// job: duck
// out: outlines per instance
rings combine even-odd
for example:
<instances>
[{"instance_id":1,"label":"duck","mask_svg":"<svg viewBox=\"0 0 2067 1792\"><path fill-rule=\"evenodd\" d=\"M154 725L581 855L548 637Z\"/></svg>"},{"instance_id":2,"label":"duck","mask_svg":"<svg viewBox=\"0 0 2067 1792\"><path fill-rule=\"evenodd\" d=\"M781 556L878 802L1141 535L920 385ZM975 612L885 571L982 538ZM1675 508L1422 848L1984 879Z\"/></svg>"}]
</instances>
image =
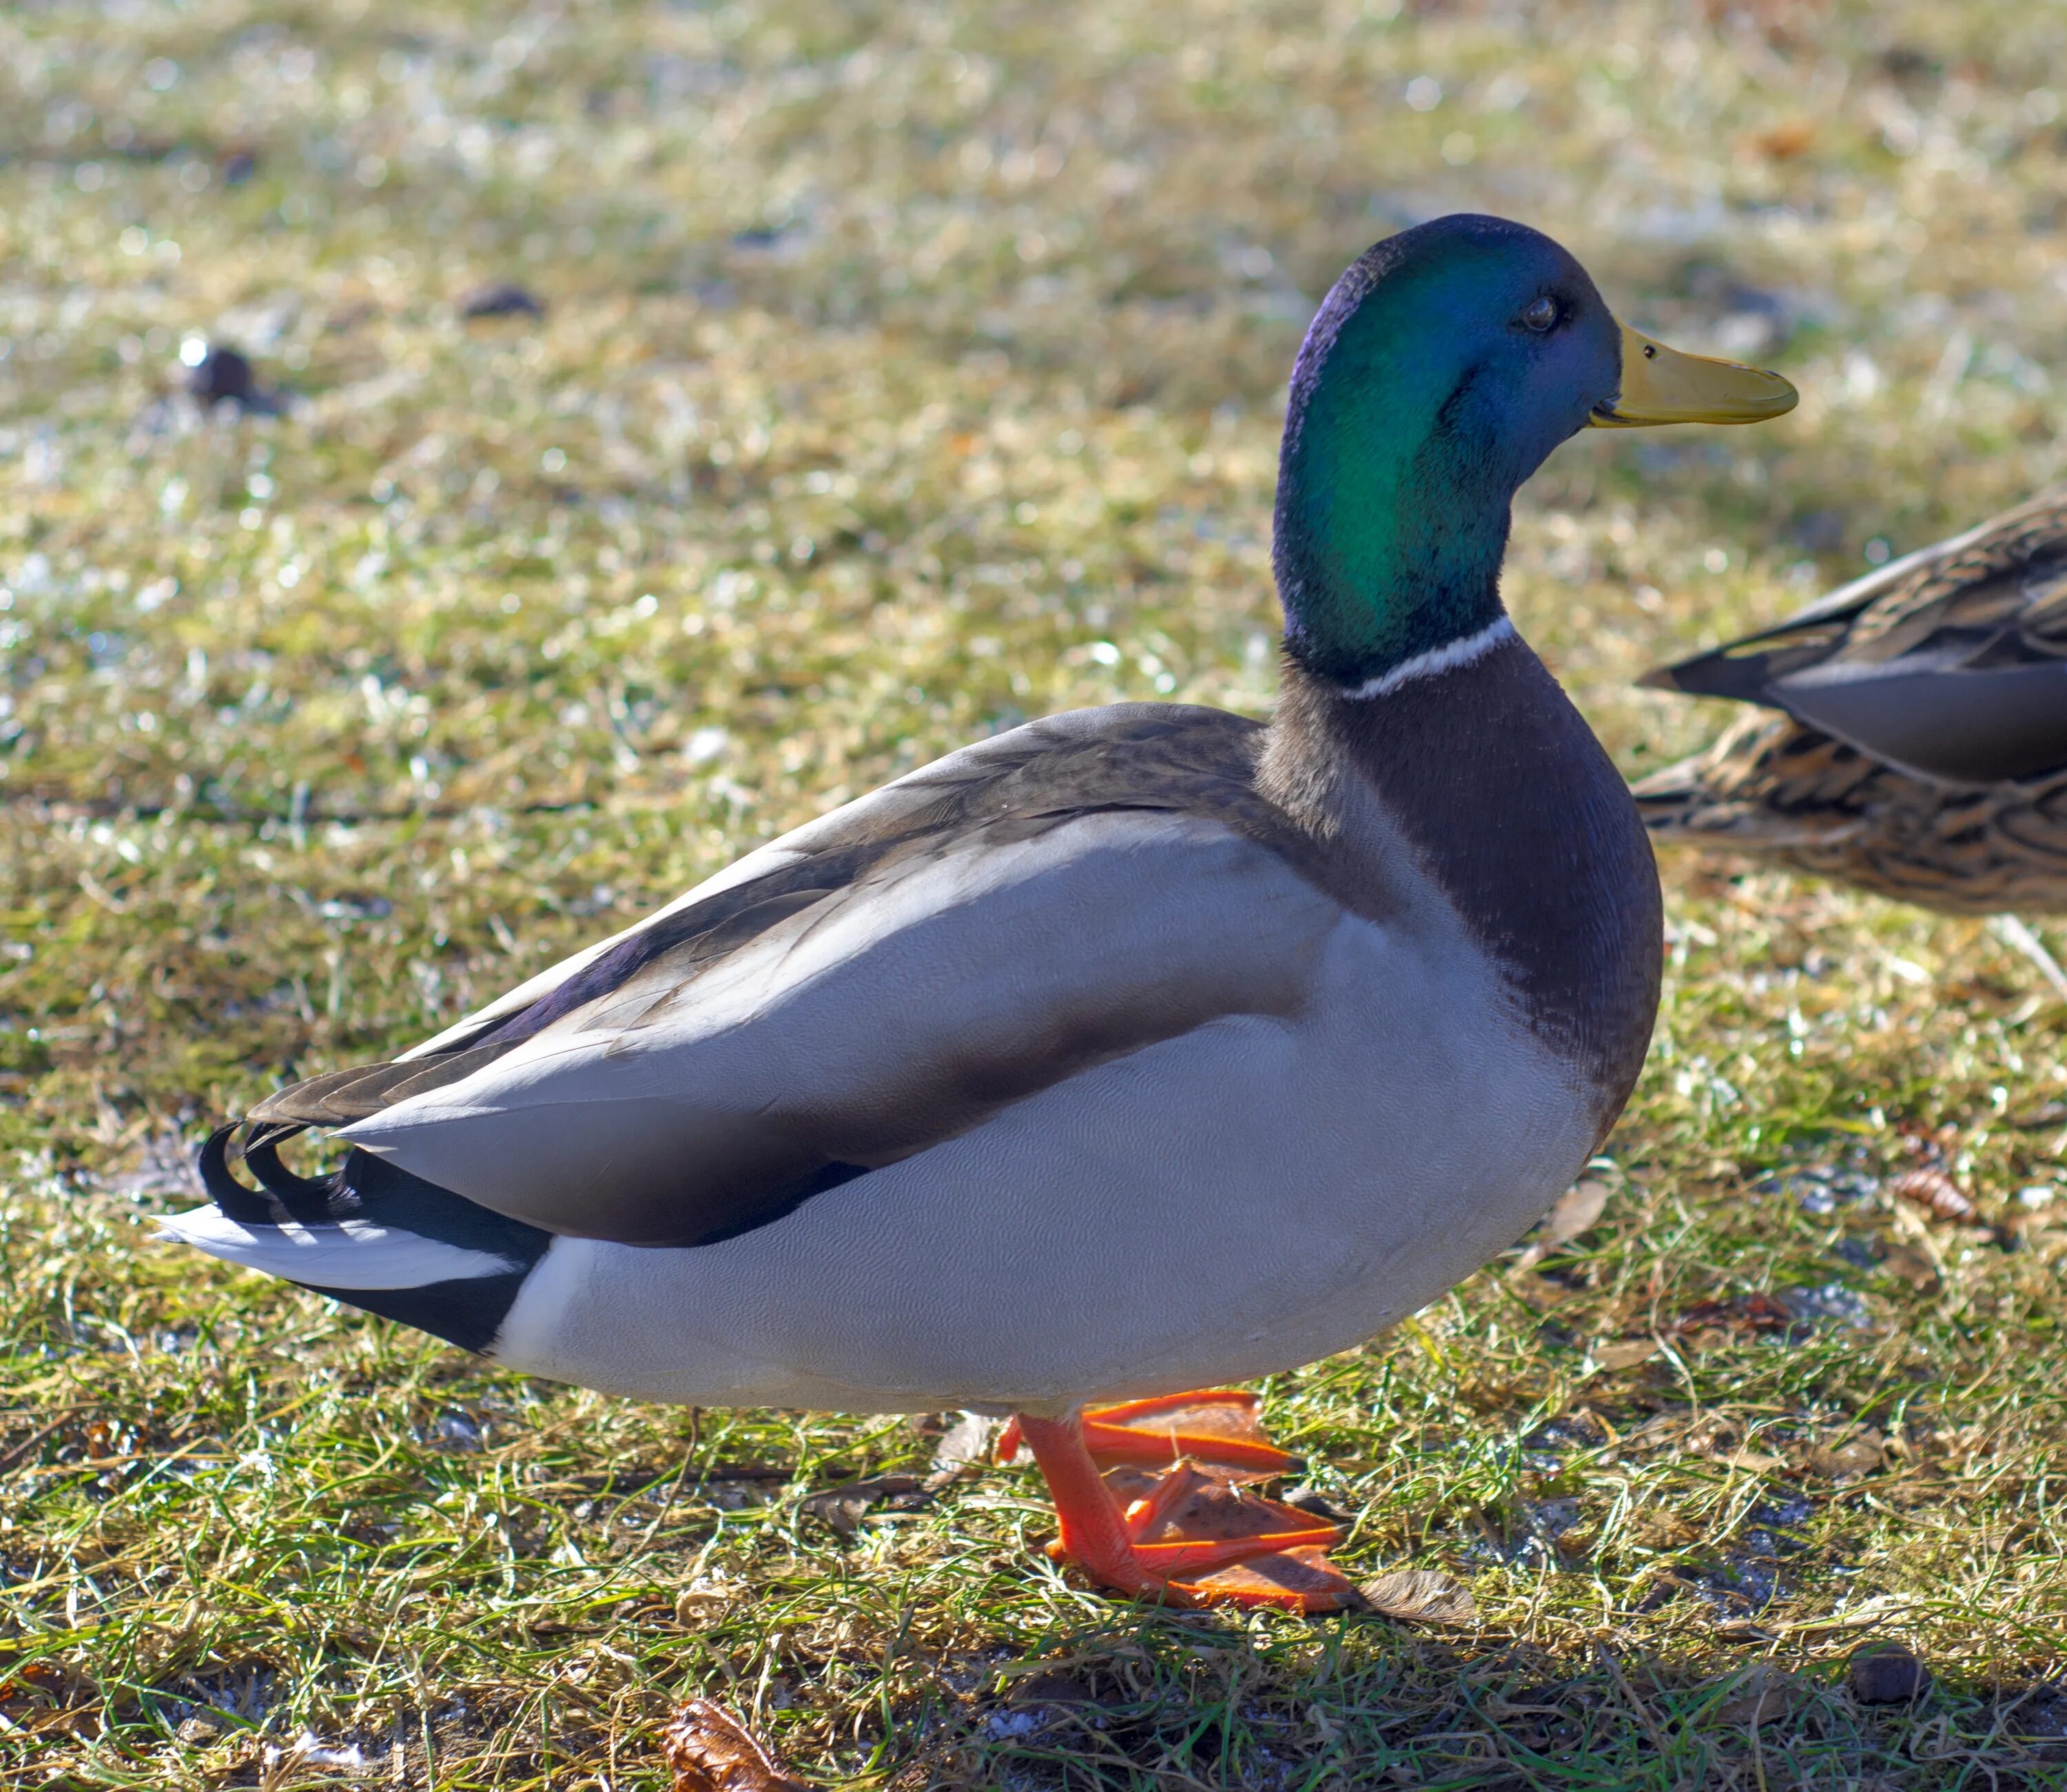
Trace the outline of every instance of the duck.
<instances>
[{"instance_id":1,"label":"duck","mask_svg":"<svg viewBox=\"0 0 2067 1792\"><path fill-rule=\"evenodd\" d=\"M2029 955L2060 994L2067 994L2067 978L2022 916L2067 912L2067 490L2043 494L1967 530L1909 554L1833 591L1787 620L1646 674L1642 685L1752 705L1705 750L1635 782L1638 808L1655 843L1740 852L1941 912L1988 917L2004 941Z\"/></svg>"},{"instance_id":2,"label":"duck","mask_svg":"<svg viewBox=\"0 0 2067 1792\"><path fill-rule=\"evenodd\" d=\"M1340 1532L1257 1491L1289 1458L1263 1436L1247 1381L1358 1345L1440 1295L1537 1221L1604 1140L1644 1060L1660 988L1662 905L1651 851L1626 784L1505 610L1498 583L1515 494L1554 449L1583 429L1762 421L1795 401L1777 374L1678 352L1617 322L1582 264L1551 238L1516 221L1458 214L1394 234L1358 258L1326 295L1293 364L1276 493L1273 571L1285 614L1281 695L1268 722L1193 705L1127 702L1048 717L977 741L759 847L637 924L569 957L388 1062L330 1071L268 1095L209 1136L198 1161L209 1203L165 1222L174 1240L445 1339L511 1369L633 1398L685 1404L1007 1416L1007 1449L1029 1448L1057 1509L1053 1554L1123 1597L1325 1611L1357 1603L1326 1551ZM345 1148L331 1173L297 1172L282 1147L311 1132Z\"/></svg>"}]
</instances>

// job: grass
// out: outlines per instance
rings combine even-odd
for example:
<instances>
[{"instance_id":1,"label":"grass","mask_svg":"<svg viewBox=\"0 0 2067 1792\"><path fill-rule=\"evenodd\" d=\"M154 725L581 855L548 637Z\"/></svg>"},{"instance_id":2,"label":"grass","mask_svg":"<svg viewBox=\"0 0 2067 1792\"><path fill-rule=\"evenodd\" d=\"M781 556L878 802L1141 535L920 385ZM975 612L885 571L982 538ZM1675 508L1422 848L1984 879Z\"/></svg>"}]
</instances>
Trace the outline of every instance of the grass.
<instances>
[{"instance_id":1,"label":"grass","mask_svg":"<svg viewBox=\"0 0 2067 1792\"><path fill-rule=\"evenodd\" d=\"M152 1242L153 1214L192 1199L184 1155L211 1121L291 1076L388 1052L808 815L970 737L1061 706L1159 695L1263 711L1273 682L1267 530L1282 381L1307 311L1341 264L1400 222L1464 206L1526 217L1573 246L1618 309L1672 340L1770 359L1805 394L1779 426L1574 443L1524 494L1507 587L1517 615L1631 773L1696 746L1722 718L1629 679L2060 477L2067 343L2061 10L2007 3L1275 4L405 7L137 2L0 15L0 1776L22 1786L658 1788L657 1723L689 1692L733 1701L802 1772L867 1786L2012 1788L2067 1786L2061 1010L1985 930L1727 862L1667 864L1672 963L1650 1070L1610 1148L1601 1221L1534 1266L1497 1262L1396 1335L1269 1386L1271 1420L1356 1519L1352 1566L1440 1568L1470 1586L1476 1627L1143 1613L1092 1597L1027 1554L1049 1520L1029 1472L988 1469L840 1534L803 1507L810 1491L930 1461L930 1429L903 1420L652 1409L493 1372L441 1346ZM180 392L183 340L237 342L288 399L278 415L203 414ZM1843 1688L1844 1657L1862 1636L1907 1639L1936 1676L1912 1706L1862 1707ZM1935 1156L1975 1193L1984 1226L1931 1222L1887 1194L1890 1173ZM536 290L544 317L463 323L461 296L504 278Z\"/></svg>"}]
</instances>

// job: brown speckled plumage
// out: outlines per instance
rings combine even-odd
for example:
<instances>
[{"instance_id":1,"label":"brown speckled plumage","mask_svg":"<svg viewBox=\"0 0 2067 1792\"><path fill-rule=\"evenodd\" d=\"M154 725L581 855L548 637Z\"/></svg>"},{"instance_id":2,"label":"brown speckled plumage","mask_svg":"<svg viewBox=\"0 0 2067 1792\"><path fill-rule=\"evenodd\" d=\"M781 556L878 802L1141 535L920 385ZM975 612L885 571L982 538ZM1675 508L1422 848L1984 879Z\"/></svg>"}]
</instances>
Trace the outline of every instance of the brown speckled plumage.
<instances>
[{"instance_id":1,"label":"brown speckled plumage","mask_svg":"<svg viewBox=\"0 0 2067 1792\"><path fill-rule=\"evenodd\" d=\"M1740 720L1705 752L1639 782L1634 794L1656 839L1744 851L1938 910L1971 914L2067 912L2067 494L2051 494L1888 567L1823 600L1789 622L1653 675L1646 683L1758 702L1769 710ZM2041 698L1993 749L2020 765L2019 775L1976 779L1927 774L1886 750L1922 702L1977 673L2012 673ZM1912 668L1886 706L1884 733L1844 740L1800 714L1801 674L1874 676Z\"/></svg>"}]
</instances>

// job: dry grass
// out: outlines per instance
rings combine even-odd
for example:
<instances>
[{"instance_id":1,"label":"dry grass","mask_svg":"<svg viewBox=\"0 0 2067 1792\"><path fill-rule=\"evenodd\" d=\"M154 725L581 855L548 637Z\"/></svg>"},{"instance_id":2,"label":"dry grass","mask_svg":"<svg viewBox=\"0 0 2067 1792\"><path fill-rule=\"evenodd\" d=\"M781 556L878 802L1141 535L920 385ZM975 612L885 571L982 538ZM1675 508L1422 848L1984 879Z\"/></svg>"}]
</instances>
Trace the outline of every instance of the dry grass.
<instances>
[{"instance_id":1,"label":"dry grass","mask_svg":"<svg viewBox=\"0 0 2067 1792\"><path fill-rule=\"evenodd\" d=\"M319 1785L406 1786L654 1788L657 1717L691 1690L735 1701L806 1771L879 1785L2013 1787L2067 1785L2061 1264L2067 1250L2061 1011L1982 929L1732 867L1667 867L1675 951L1657 1050L1613 1150L1602 1222L1534 1269L1496 1264L1399 1335L1275 1384L1271 1415L1357 1520L1353 1565L1439 1566L1469 1581L1480 1628L1143 1614L1091 1597L1028 1556L1046 1514L1025 1471L987 1471L843 1538L800 1508L810 1489L928 1460L909 1423L647 1409L493 1373L421 1339L151 1243L151 1214L188 1197L181 1141L283 1078L392 1049L783 827L973 734L1066 705L1159 694L1262 709L1272 688L1267 526L1281 380L1310 305L1347 258L1403 221L1463 206L1522 215L1570 242L1619 308L1673 339L1770 357L1803 388L1801 410L1769 430L1574 443L1526 494L1509 585L1516 611L1632 771L1691 747L1718 719L1628 677L2058 478L2067 320L2063 95L2067 13L2017 3L1188 6L249 8L17 9L0 18L0 1763L21 1786ZM280 415L202 415L177 392L181 339L219 331L291 395ZM1919 1646L1938 1677L1914 1707L1862 1708L1842 1687L1851 1644L1892 1633ZM1879 1183L1935 1152L1976 1192L1986 1227L1927 1223ZM505 277L537 290L545 318L463 324L456 299Z\"/></svg>"}]
</instances>

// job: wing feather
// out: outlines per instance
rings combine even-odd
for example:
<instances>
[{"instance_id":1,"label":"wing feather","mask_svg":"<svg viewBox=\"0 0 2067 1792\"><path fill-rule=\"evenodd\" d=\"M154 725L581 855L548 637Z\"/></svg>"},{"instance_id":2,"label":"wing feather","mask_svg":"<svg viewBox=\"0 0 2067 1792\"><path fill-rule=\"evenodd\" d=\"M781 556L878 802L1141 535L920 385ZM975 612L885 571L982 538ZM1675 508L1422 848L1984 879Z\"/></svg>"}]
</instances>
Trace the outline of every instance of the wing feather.
<instances>
[{"instance_id":1,"label":"wing feather","mask_svg":"<svg viewBox=\"0 0 2067 1792\"><path fill-rule=\"evenodd\" d=\"M650 1244L693 1242L791 1205L799 1191L854 1167L879 1168L966 1131L1013 1101L1128 1052L1236 1014L1294 1015L1306 1000L1323 942L1342 909L1266 848L1203 818L1111 811L1067 819L1034 836L1001 842L980 831L936 853L910 855L778 923L713 967L677 978L668 958L653 961L631 985L566 1015L465 1079L408 1098L344 1129L351 1140L481 1204L551 1231Z\"/></svg>"},{"instance_id":2,"label":"wing feather","mask_svg":"<svg viewBox=\"0 0 2067 1792\"><path fill-rule=\"evenodd\" d=\"M1021 728L952 754L761 848L641 923L565 961L391 1063L332 1072L267 1099L249 1117L262 1127L327 1126L467 1199L556 1232L647 1243L695 1243L764 1222L812 1194L952 1136L1034 1091L1228 1013L1292 1013L1303 999L1318 941L1362 892L1330 894L1330 855L1256 790L1260 725L1212 709L1144 704L1074 713Z\"/></svg>"}]
</instances>

